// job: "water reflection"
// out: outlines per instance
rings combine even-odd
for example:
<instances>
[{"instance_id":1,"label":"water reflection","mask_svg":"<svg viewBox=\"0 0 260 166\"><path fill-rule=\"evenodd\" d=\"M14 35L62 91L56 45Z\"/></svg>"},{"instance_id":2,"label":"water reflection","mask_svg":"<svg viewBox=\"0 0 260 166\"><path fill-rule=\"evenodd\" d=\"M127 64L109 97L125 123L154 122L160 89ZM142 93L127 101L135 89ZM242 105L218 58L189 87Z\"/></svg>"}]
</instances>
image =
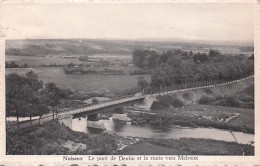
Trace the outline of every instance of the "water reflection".
<instances>
[{"instance_id":1,"label":"water reflection","mask_svg":"<svg viewBox=\"0 0 260 166\"><path fill-rule=\"evenodd\" d=\"M98 134L100 134L104 132L104 130L102 129L100 129L88 127L87 129L87 133Z\"/></svg>"},{"instance_id":2,"label":"water reflection","mask_svg":"<svg viewBox=\"0 0 260 166\"><path fill-rule=\"evenodd\" d=\"M118 132L122 132L120 131L124 130L125 127L127 122L123 121L116 120L112 120L113 122L113 131Z\"/></svg>"}]
</instances>

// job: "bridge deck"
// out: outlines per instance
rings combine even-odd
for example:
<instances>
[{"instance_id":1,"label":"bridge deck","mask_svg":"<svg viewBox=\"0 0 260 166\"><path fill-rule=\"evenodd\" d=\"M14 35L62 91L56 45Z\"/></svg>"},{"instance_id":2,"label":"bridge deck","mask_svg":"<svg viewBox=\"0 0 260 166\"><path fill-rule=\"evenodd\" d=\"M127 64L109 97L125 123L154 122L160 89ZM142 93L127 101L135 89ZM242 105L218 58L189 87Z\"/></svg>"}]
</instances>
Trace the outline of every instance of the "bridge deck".
<instances>
[{"instance_id":1,"label":"bridge deck","mask_svg":"<svg viewBox=\"0 0 260 166\"><path fill-rule=\"evenodd\" d=\"M78 108L63 112L59 113L59 115L68 114L78 114L84 112L91 112L91 111L107 107L115 105L124 103L137 100L145 98L145 95L141 95L143 96L135 96L121 99L110 101L104 103L96 104L94 105L81 108Z\"/></svg>"}]
</instances>

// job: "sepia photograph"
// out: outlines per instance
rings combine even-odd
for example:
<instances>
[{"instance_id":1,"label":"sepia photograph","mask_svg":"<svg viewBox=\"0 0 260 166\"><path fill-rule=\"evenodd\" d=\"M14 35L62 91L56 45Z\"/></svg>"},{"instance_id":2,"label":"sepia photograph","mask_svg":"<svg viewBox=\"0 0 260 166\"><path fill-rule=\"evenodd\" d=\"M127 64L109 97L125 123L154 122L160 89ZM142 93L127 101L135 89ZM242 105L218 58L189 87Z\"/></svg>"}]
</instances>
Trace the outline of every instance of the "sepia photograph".
<instances>
[{"instance_id":1,"label":"sepia photograph","mask_svg":"<svg viewBox=\"0 0 260 166\"><path fill-rule=\"evenodd\" d=\"M85 4L35 3L18 3L12 6L8 3L0 4L1 14L1 37L5 37L4 54L5 77L2 82L5 87L4 95L5 115L5 155L66 155L62 160L69 160L75 155L177 155L180 160L194 160L193 155L214 156L255 156L255 86L254 45L255 3L89 3Z\"/></svg>"}]
</instances>

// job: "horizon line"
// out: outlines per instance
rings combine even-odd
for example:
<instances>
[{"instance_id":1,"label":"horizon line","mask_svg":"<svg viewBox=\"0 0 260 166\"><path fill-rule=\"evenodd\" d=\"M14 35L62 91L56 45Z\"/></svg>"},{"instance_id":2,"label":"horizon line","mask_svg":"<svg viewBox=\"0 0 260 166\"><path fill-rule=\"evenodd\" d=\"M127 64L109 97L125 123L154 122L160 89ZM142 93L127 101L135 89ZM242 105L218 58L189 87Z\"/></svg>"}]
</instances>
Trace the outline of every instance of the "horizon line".
<instances>
[{"instance_id":1,"label":"horizon line","mask_svg":"<svg viewBox=\"0 0 260 166\"><path fill-rule=\"evenodd\" d=\"M162 38L75 38L77 37L73 38L73 37L71 38L26 38L8 39L5 40L97 40L116 41L128 41L147 42L171 42L184 43L188 43L207 44L218 44L216 45L225 44L231 45L236 44L247 44L255 46L254 45L254 40L233 41L221 40L200 40L192 39L194 40L184 39L180 39Z\"/></svg>"}]
</instances>

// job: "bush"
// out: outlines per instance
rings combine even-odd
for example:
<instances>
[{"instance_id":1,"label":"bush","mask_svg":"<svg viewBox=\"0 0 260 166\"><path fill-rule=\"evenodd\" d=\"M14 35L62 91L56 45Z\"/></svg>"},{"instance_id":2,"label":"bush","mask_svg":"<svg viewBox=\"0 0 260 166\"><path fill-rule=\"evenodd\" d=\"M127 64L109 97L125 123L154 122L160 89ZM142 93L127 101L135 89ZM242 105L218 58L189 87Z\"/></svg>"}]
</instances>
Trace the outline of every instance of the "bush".
<instances>
[{"instance_id":1,"label":"bush","mask_svg":"<svg viewBox=\"0 0 260 166\"><path fill-rule=\"evenodd\" d=\"M162 127L162 121L159 119L155 119L157 120L151 120L149 123L150 125L156 128Z\"/></svg>"},{"instance_id":2,"label":"bush","mask_svg":"<svg viewBox=\"0 0 260 166\"><path fill-rule=\"evenodd\" d=\"M172 100L172 106L177 107L183 107L183 105L184 105L182 101L176 98Z\"/></svg>"},{"instance_id":3,"label":"bush","mask_svg":"<svg viewBox=\"0 0 260 166\"><path fill-rule=\"evenodd\" d=\"M198 103L199 101L199 104L208 104L214 101L214 99L207 96L203 96L199 99Z\"/></svg>"},{"instance_id":4,"label":"bush","mask_svg":"<svg viewBox=\"0 0 260 166\"><path fill-rule=\"evenodd\" d=\"M212 90L211 90L207 88L203 90L205 91L205 93L209 94L213 94Z\"/></svg>"},{"instance_id":5,"label":"bush","mask_svg":"<svg viewBox=\"0 0 260 166\"><path fill-rule=\"evenodd\" d=\"M158 101L159 101L160 104L165 107L169 107L172 103L173 99L170 95L164 95L166 96L161 96Z\"/></svg>"},{"instance_id":6,"label":"bush","mask_svg":"<svg viewBox=\"0 0 260 166\"><path fill-rule=\"evenodd\" d=\"M189 100L191 99L191 97L189 93L184 93L183 96L184 99Z\"/></svg>"},{"instance_id":7,"label":"bush","mask_svg":"<svg viewBox=\"0 0 260 166\"><path fill-rule=\"evenodd\" d=\"M220 105L230 107L242 107L243 103L238 99L232 96L224 96L222 100L218 102L217 106L218 105Z\"/></svg>"},{"instance_id":8,"label":"bush","mask_svg":"<svg viewBox=\"0 0 260 166\"><path fill-rule=\"evenodd\" d=\"M79 59L79 61L86 61L84 62L88 61L89 57L88 59L88 56L80 56Z\"/></svg>"},{"instance_id":9,"label":"bush","mask_svg":"<svg viewBox=\"0 0 260 166\"><path fill-rule=\"evenodd\" d=\"M95 104L99 103L99 100L95 98L93 98L92 101L93 104Z\"/></svg>"},{"instance_id":10,"label":"bush","mask_svg":"<svg viewBox=\"0 0 260 166\"><path fill-rule=\"evenodd\" d=\"M113 109L114 113L120 114L124 113L123 107L117 107Z\"/></svg>"},{"instance_id":11,"label":"bush","mask_svg":"<svg viewBox=\"0 0 260 166\"><path fill-rule=\"evenodd\" d=\"M160 109L171 106L178 107L183 107L183 105L184 105L182 101L169 95L164 95L166 96L160 96L158 100L158 101L153 102L152 109Z\"/></svg>"}]
</instances>

